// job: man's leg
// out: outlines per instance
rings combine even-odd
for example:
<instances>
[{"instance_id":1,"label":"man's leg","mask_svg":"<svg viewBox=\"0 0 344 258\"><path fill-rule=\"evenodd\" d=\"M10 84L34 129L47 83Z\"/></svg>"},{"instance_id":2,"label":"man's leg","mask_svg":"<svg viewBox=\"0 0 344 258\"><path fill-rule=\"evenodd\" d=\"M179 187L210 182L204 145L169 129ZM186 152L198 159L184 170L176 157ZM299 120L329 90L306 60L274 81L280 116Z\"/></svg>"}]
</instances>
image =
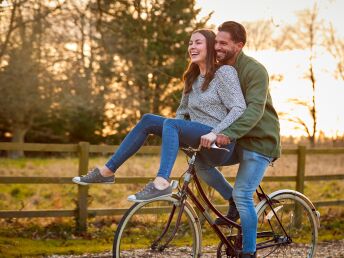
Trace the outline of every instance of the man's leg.
<instances>
[{"instance_id":1,"label":"man's leg","mask_svg":"<svg viewBox=\"0 0 344 258\"><path fill-rule=\"evenodd\" d=\"M226 200L232 199L232 194L233 188L231 184L227 181L221 172L217 169L215 164L212 163L212 157L205 157L202 155L197 157L195 163L195 169L198 176L210 186L220 193L221 196ZM230 147L230 151L231 151L230 155L227 155L227 160L220 165L225 166L236 164L239 162L238 155L236 148L236 144Z\"/></svg>"},{"instance_id":2,"label":"man's leg","mask_svg":"<svg viewBox=\"0 0 344 258\"><path fill-rule=\"evenodd\" d=\"M229 207L227 212L226 217L232 220L236 221L239 217L232 195L233 188L231 184L227 181L221 172L213 166L209 165L208 166L209 162L202 159L196 159L195 166L196 171L198 176L209 185L219 192L222 197L229 202ZM232 153L224 163L223 166L233 165L238 163L239 159L237 150L237 146L235 144L234 149L231 149ZM219 225L226 224L224 220L220 218L215 219L215 224Z\"/></svg>"},{"instance_id":3,"label":"man's leg","mask_svg":"<svg viewBox=\"0 0 344 258\"><path fill-rule=\"evenodd\" d=\"M222 173L216 168L212 166L208 165L202 160L198 158L196 158L195 165L195 169L198 177L202 179L204 181L210 186L220 193L221 196L226 200L228 200L232 198L232 194L233 188L230 183L226 180Z\"/></svg>"},{"instance_id":4,"label":"man's leg","mask_svg":"<svg viewBox=\"0 0 344 258\"><path fill-rule=\"evenodd\" d=\"M243 253L254 253L256 249L257 219L257 215L255 211L253 196L254 193L261 181L268 166L272 159L264 155L244 149L240 146L237 147L240 161L239 169L237 174L233 192L233 198L240 215L243 234Z\"/></svg>"}]
</instances>

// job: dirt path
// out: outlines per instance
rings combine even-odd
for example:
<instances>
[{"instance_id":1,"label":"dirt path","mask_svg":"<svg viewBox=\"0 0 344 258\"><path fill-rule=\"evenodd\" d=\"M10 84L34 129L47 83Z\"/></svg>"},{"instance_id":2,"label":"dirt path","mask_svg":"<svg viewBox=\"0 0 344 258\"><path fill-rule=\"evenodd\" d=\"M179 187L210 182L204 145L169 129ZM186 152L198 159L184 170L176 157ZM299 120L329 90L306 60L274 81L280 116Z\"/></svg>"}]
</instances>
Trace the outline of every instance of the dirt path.
<instances>
[{"instance_id":1,"label":"dirt path","mask_svg":"<svg viewBox=\"0 0 344 258\"><path fill-rule=\"evenodd\" d=\"M315 258L344 258L344 239L339 241L325 242L319 243L317 251ZM51 258L107 258L111 258L113 254L109 253L102 253L98 254L94 254L74 255L58 255L48 256ZM211 258L216 257L216 247L203 247L203 253L202 258ZM183 250L177 250L174 254L167 257L174 258L179 258L183 257ZM148 255L140 255L139 251L135 251L137 252L128 256L129 257L136 257L138 258L143 257L148 258ZM289 258L296 258L294 254ZM159 256L153 255L150 257L161 257Z\"/></svg>"}]
</instances>

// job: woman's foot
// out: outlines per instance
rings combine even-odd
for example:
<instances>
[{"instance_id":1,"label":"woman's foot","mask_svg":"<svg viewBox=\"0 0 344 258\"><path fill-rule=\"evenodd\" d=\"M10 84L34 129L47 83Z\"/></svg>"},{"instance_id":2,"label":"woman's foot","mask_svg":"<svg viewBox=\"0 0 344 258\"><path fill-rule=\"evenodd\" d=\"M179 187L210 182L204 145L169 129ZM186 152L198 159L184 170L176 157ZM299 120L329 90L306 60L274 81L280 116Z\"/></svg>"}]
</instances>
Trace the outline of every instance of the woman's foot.
<instances>
[{"instance_id":1,"label":"woman's foot","mask_svg":"<svg viewBox=\"0 0 344 258\"><path fill-rule=\"evenodd\" d=\"M157 199L161 197L170 196L172 193L172 186L168 183L167 187L164 188L164 186L162 185L157 186L162 188L163 189L159 189L156 187L155 180L153 181L155 182L151 182L146 185L142 190L135 194L134 195L130 195L128 198L129 201L138 202L151 201L149 200Z\"/></svg>"},{"instance_id":2,"label":"woman's foot","mask_svg":"<svg viewBox=\"0 0 344 258\"><path fill-rule=\"evenodd\" d=\"M159 176L157 176L154 180L153 182L156 189L157 188L159 190L164 190L170 186L170 182L164 178Z\"/></svg>"},{"instance_id":3,"label":"woman's foot","mask_svg":"<svg viewBox=\"0 0 344 258\"><path fill-rule=\"evenodd\" d=\"M87 175L84 175L80 177L74 177L72 180L73 182L81 185L96 184L100 183L107 184L113 184L115 180L114 178L114 174L113 173L108 176L105 169L105 175L103 175L104 173L103 174L104 169L102 169L96 168L90 171L89 171Z\"/></svg>"}]
</instances>

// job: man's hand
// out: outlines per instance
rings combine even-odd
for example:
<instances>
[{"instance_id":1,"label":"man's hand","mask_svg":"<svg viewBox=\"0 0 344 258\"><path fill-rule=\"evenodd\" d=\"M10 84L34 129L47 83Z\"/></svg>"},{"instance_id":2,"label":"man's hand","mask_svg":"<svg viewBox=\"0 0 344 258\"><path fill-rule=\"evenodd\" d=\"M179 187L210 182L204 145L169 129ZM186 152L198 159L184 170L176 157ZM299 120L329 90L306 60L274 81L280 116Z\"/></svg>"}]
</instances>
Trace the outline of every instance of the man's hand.
<instances>
[{"instance_id":1,"label":"man's hand","mask_svg":"<svg viewBox=\"0 0 344 258\"><path fill-rule=\"evenodd\" d=\"M227 136L223 134L217 134L216 137L217 135L216 140L216 144L220 147L224 145L228 145L230 142L230 138Z\"/></svg>"},{"instance_id":2,"label":"man's hand","mask_svg":"<svg viewBox=\"0 0 344 258\"><path fill-rule=\"evenodd\" d=\"M201 136L200 143L201 146L206 148L210 148L211 144L216 141L217 135L215 133L211 132L205 135Z\"/></svg>"}]
</instances>

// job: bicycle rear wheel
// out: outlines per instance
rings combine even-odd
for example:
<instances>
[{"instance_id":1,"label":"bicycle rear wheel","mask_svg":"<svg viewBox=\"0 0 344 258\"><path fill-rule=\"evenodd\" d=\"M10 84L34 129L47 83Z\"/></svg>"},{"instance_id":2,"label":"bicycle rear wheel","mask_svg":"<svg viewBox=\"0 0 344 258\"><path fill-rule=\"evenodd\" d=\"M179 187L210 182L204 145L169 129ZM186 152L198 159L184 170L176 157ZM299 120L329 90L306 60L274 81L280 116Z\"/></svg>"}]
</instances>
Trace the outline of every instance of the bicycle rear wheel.
<instances>
[{"instance_id":1,"label":"bicycle rear wheel","mask_svg":"<svg viewBox=\"0 0 344 258\"><path fill-rule=\"evenodd\" d=\"M180 208L179 207L180 202L178 196L159 198L161 199L148 202L136 203L128 210L121 220L116 231L113 246L113 257L119 258L126 257L181 257L177 254L183 253L183 257L197 257L201 249L201 234L200 225L197 216L190 205L186 203L184 208L179 227L173 239L165 249L161 248L170 236L175 227ZM171 214L174 209L174 214L170 221L170 224L161 240L158 243L154 244L157 239L162 235L167 226Z\"/></svg>"},{"instance_id":2,"label":"bicycle rear wheel","mask_svg":"<svg viewBox=\"0 0 344 258\"><path fill-rule=\"evenodd\" d=\"M314 207L305 196L295 191L289 190L285 192L281 191L271 195L272 205L274 213L266 200L261 204L257 206L258 223L257 244L257 249L259 257L304 257L311 258L315 256L318 234L318 219ZM283 226L283 228L279 225L278 218Z\"/></svg>"}]
</instances>

